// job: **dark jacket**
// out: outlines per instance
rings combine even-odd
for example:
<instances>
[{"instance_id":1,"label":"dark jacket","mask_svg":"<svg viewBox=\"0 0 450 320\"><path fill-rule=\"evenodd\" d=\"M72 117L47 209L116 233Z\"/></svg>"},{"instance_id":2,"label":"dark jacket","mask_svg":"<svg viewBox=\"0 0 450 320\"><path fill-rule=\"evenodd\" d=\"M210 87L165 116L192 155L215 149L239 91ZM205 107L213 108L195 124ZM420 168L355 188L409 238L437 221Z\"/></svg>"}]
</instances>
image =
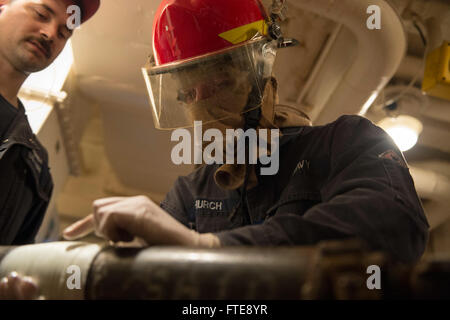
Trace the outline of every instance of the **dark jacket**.
<instances>
[{"instance_id":1,"label":"dark jacket","mask_svg":"<svg viewBox=\"0 0 450 320\"><path fill-rule=\"evenodd\" d=\"M30 127L22 104L19 102L19 109L13 121L1 138L0 143L0 245L16 245L32 243L42 223L52 192L53 184L48 165L48 156L46 150L39 142ZM6 103L2 97L2 104Z\"/></svg>"},{"instance_id":2,"label":"dark jacket","mask_svg":"<svg viewBox=\"0 0 450 320\"><path fill-rule=\"evenodd\" d=\"M365 240L372 248L383 250L399 260L409 262L419 259L426 247L429 226L404 158L390 137L381 129L362 117L356 116L343 116L334 122L325 126L289 128L282 130L283 135L280 141L280 170L275 176L258 176L259 185L248 191L246 199L251 225L245 225L246 218L238 216L230 221L230 213L239 201L240 197L237 191L223 190L215 184L213 176L219 165L204 166L185 177L180 177L160 206L186 226L194 228L201 233L216 233L224 246L233 245L312 245L322 240L355 237Z\"/></svg>"}]
</instances>

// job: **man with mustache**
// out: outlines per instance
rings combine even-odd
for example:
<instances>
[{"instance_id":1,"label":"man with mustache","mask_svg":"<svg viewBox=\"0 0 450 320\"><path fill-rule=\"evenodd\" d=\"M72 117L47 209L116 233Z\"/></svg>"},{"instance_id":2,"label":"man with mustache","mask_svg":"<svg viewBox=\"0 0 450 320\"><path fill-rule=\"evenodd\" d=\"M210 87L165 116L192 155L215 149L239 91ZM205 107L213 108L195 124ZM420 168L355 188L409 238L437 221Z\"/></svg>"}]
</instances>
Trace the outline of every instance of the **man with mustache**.
<instances>
[{"instance_id":1,"label":"man with mustache","mask_svg":"<svg viewBox=\"0 0 450 320\"><path fill-rule=\"evenodd\" d=\"M23 106L17 96L20 88L30 74L44 69L50 65L62 51L73 32L68 21L71 16L68 12L68 6L77 5L81 10L81 24L88 19L99 9L100 0L0 0L0 195L0 245L17 245L33 243L43 219L51 196L53 185L49 169L47 152L31 131ZM10 289L30 288L30 283L18 281L16 276L12 276L9 282ZM3 279L0 289L0 298L3 291L8 285L8 279Z\"/></svg>"}]
</instances>

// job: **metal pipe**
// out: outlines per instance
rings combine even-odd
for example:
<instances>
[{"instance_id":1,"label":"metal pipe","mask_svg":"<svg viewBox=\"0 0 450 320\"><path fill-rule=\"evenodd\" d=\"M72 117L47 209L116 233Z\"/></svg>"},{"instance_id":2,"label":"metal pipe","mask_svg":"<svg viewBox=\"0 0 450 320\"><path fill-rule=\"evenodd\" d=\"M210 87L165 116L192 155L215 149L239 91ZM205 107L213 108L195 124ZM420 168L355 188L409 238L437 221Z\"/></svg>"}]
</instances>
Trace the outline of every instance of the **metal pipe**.
<instances>
[{"instance_id":1,"label":"metal pipe","mask_svg":"<svg viewBox=\"0 0 450 320\"><path fill-rule=\"evenodd\" d=\"M448 197L450 193L450 179L443 175L439 174L434 171L430 170L426 170L416 167L410 167L411 175L414 180L418 194L423 198L438 201L445 202L449 202Z\"/></svg>"},{"instance_id":2,"label":"metal pipe","mask_svg":"<svg viewBox=\"0 0 450 320\"><path fill-rule=\"evenodd\" d=\"M324 62L328 58L329 53L336 41L338 35L342 28L342 24L337 24L333 31L329 37L324 47L319 56L319 58L314 66L314 67L305 84L301 90L299 95L297 99L297 104L301 104L312 84L316 79L319 72Z\"/></svg>"},{"instance_id":3,"label":"metal pipe","mask_svg":"<svg viewBox=\"0 0 450 320\"><path fill-rule=\"evenodd\" d=\"M397 71L396 72L395 77L406 80L411 80L419 74L417 78L416 83L421 83L423 79L424 59L422 58L410 56L406 56L401 63Z\"/></svg>"},{"instance_id":4,"label":"metal pipe","mask_svg":"<svg viewBox=\"0 0 450 320\"><path fill-rule=\"evenodd\" d=\"M275 249L263 248L225 248L220 250L154 247L141 250L137 249L123 249L107 248L100 253L95 260L90 270L86 290L87 299L214 299L230 299L234 300L249 299L301 299L301 287L305 282L314 251L312 248L279 248Z\"/></svg>"},{"instance_id":5,"label":"metal pipe","mask_svg":"<svg viewBox=\"0 0 450 320\"><path fill-rule=\"evenodd\" d=\"M38 282L44 297L48 299L97 299L218 300L339 299L442 298L450 298L450 256L426 256L418 265L405 265L396 263L383 253L371 251L359 241L350 240L346 241L327 241L311 247L281 247L273 248L251 247L204 249L169 247L129 248L105 247L101 249L92 244L63 242L16 247L0 247L0 278L13 270L19 270L22 275L33 276ZM72 275L66 273L66 266L81 264L81 286L79 290L69 290L66 285ZM370 275L367 270L372 266L379 266L381 286L380 290L370 290L367 285Z\"/></svg>"},{"instance_id":6,"label":"metal pipe","mask_svg":"<svg viewBox=\"0 0 450 320\"><path fill-rule=\"evenodd\" d=\"M300 0L292 3L291 5L327 18L342 24L353 32L357 39L358 45L358 54L354 62L329 100L330 109L326 108L313 122L320 124L335 120L339 115L346 114L365 113L379 93L392 77L397 69L406 52L406 36L401 19L396 12L385 0L343 0L339 1L319 0ZM369 30L365 23L369 17L367 10L370 5L377 5L380 9L382 16L382 26L380 30Z\"/></svg>"}]
</instances>

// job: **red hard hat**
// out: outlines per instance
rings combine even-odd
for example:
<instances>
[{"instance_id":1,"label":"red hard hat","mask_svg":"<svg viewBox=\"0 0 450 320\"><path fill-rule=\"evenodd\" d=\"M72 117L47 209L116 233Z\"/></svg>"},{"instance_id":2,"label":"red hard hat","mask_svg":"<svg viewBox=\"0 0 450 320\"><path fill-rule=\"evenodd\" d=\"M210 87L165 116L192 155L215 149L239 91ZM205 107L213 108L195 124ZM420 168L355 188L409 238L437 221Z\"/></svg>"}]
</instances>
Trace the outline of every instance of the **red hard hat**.
<instances>
[{"instance_id":1,"label":"red hard hat","mask_svg":"<svg viewBox=\"0 0 450 320\"><path fill-rule=\"evenodd\" d=\"M260 0L163 0L158 9L154 20L153 31L153 45L155 64L159 66L205 55L210 53L227 49L251 40L256 35L267 35L267 16Z\"/></svg>"}]
</instances>

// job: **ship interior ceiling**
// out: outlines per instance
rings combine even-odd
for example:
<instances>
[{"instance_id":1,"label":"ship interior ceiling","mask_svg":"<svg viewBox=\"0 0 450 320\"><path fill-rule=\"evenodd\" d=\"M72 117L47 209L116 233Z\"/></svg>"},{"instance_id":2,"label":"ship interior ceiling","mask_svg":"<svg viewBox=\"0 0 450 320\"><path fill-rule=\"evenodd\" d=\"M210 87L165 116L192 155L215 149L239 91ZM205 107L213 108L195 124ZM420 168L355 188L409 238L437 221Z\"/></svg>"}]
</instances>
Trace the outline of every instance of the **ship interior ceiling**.
<instances>
[{"instance_id":1,"label":"ship interior ceiling","mask_svg":"<svg viewBox=\"0 0 450 320\"><path fill-rule=\"evenodd\" d=\"M404 153L431 227L427 252L450 252L450 101L424 94L421 87L427 54L442 44L444 40L450 41L450 2L446 0L397 0L375 1L386 6L381 30L370 30L364 27L358 28L358 21L366 22L368 1L359 1L361 8L359 15L349 7L356 2L351 0L329 1L288 0L288 16L283 22L284 34L299 41L299 45L288 50L279 50L274 73L279 83L280 104L293 106L308 114L314 124L319 125L331 122L343 114L358 114L364 109L364 116L376 124L390 113L413 116L422 123L423 129L415 146ZM109 196L149 195L156 203L162 200L178 176L188 174L195 167L186 165L176 167L170 159L171 151L170 132L155 129L145 84L141 70L151 53L150 29L160 0L133 0L133 6L129 5L130 0L104 0L96 17L81 26L81 32L76 32L72 39L74 62L62 89L68 96L55 101L54 108L37 134L48 149L55 182L54 196L37 240L58 240L63 228L90 213L93 200ZM365 41L369 32L378 32L373 41ZM339 1L336 10L327 10L326 6ZM268 6L272 0L264 0L264 5Z\"/></svg>"}]
</instances>

